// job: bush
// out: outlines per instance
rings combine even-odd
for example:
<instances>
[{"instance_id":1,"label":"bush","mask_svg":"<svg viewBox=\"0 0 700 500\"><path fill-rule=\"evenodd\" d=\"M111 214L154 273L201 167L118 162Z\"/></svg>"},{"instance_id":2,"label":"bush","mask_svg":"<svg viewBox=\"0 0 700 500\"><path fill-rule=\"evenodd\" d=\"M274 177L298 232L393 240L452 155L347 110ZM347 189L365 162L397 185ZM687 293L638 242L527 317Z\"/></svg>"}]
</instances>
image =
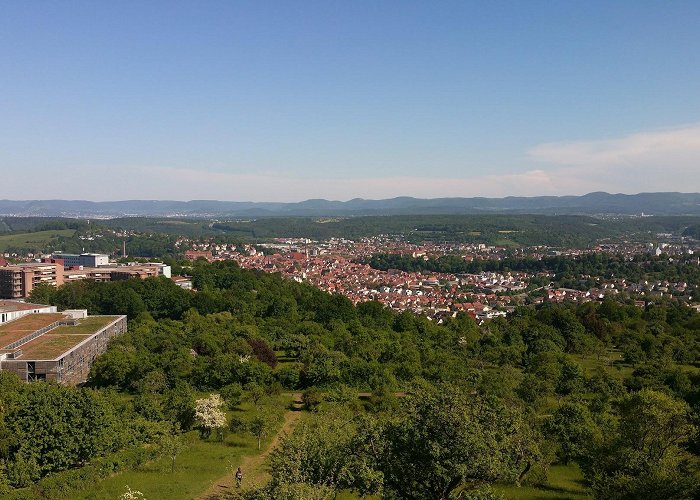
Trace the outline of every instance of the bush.
<instances>
[{"instance_id":1,"label":"bush","mask_svg":"<svg viewBox=\"0 0 700 500\"><path fill-rule=\"evenodd\" d=\"M220 393L222 397L225 401L229 410L234 410L240 405L243 391L241 385L237 383L233 383L226 386L221 389Z\"/></svg>"},{"instance_id":2,"label":"bush","mask_svg":"<svg viewBox=\"0 0 700 500\"><path fill-rule=\"evenodd\" d=\"M21 488L29 486L40 477L41 473L39 466L35 460L33 459L26 460L23 456L19 455L6 465L6 469L7 481L13 486L17 488Z\"/></svg>"},{"instance_id":3,"label":"bush","mask_svg":"<svg viewBox=\"0 0 700 500\"><path fill-rule=\"evenodd\" d=\"M263 363L267 364L269 367L274 369L277 365L277 357L275 353L265 341L261 339L248 339L247 341L250 346L251 347L256 358Z\"/></svg>"},{"instance_id":4,"label":"bush","mask_svg":"<svg viewBox=\"0 0 700 500\"><path fill-rule=\"evenodd\" d=\"M312 411L318 407L322 402L323 400L321 392L315 388L310 388L302 394L302 401L306 410Z\"/></svg>"},{"instance_id":5,"label":"bush","mask_svg":"<svg viewBox=\"0 0 700 500\"><path fill-rule=\"evenodd\" d=\"M272 381L269 385L267 385L265 389L268 396L278 396L282 393L283 389L283 387L280 383L276 381Z\"/></svg>"},{"instance_id":6,"label":"bush","mask_svg":"<svg viewBox=\"0 0 700 500\"><path fill-rule=\"evenodd\" d=\"M300 388L300 377L301 367L297 363L292 365L285 365L275 372L275 377L284 388L294 390Z\"/></svg>"},{"instance_id":7,"label":"bush","mask_svg":"<svg viewBox=\"0 0 700 500\"><path fill-rule=\"evenodd\" d=\"M236 415L231 415L229 422L229 431L236 433L246 432L248 427L247 421Z\"/></svg>"},{"instance_id":8,"label":"bush","mask_svg":"<svg viewBox=\"0 0 700 500\"><path fill-rule=\"evenodd\" d=\"M7 494L11 491L11 488L9 480L6 474L6 468L4 460L0 459L0 497L1 497Z\"/></svg>"}]
</instances>

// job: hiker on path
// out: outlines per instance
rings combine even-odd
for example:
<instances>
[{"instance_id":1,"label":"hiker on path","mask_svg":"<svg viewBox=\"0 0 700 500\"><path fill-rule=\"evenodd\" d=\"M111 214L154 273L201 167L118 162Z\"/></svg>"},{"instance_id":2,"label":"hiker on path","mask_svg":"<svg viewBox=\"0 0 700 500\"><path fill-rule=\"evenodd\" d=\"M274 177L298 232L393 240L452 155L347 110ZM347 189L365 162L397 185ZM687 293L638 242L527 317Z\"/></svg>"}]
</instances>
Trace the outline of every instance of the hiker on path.
<instances>
[{"instance_id":1,"label":"hiker on path","mask_svg":"<svg viewBox=\"0 0 700 500\"><path fill-rule=\"evenodd\" d=\"M236 484L236 488L240 488L241 486L242 481L243 477L243 473L240 467L238 467L235 473Z\"/></svg>"}]
</instances>

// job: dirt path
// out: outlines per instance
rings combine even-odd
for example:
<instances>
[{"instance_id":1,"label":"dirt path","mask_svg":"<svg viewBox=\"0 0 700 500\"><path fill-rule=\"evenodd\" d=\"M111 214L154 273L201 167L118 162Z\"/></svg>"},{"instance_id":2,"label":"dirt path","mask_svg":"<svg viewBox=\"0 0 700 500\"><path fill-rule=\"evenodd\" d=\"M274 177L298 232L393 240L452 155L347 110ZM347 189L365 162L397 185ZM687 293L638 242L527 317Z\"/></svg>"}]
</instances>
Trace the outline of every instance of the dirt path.
<instances>
[{"instance_id":1,"label":"dirt path","mask_svg":"<svg viewBox=\"0 0 700 500\"><path fill-rule=\"evenodd\" d=\"M285 414L283 424L278 432L273 437L270 443L262 452L255 455L245 456L236 467L240 466L244 474L243 485L243 489L248 489L265 484L269 479L269 472L266 470L265 463L271 451L277 447L282 436L291 433L299 419L301 414L301 394L294 394L293 397L294 408ZM233 470L226 475L215 481L210 488L198 497L199 500L213 500L226 498L236 490L234 482Z\"/></svg>"}]
</instances>

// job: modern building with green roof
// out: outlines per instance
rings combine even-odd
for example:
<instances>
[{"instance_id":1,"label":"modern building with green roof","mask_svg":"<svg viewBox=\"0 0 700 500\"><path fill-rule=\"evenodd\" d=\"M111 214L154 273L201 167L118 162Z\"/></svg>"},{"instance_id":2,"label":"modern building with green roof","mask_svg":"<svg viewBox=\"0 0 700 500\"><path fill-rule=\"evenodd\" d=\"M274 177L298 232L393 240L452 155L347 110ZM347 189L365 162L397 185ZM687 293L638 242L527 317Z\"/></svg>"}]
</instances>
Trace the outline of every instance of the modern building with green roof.
<instances>
[{"instance_id":1,"label":"modern building with green roof","mask_svg":"<svg viewBox=\"0 0 700 500\"><path fill-rule=\"evenodd\" d=\"M100 354L104 353L110 339L125 332L127 327L126 316L89 316L83 311L65 311L60 313L29 314L0 325L0 370L14 373L26 381L53 380L66 385L77 385L86 381L93 362Z\"/></svg>"}]
</instances>

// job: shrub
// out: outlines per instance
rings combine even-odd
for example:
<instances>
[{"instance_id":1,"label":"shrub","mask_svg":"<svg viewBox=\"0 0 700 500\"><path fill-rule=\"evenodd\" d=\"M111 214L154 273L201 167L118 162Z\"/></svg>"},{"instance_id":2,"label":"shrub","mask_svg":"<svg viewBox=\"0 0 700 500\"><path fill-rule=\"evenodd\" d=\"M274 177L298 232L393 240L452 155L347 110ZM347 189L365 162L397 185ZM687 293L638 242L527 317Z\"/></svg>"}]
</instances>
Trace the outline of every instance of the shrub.
<instances>
[{"instance_id":1,"label":"shrub","mask_svg":"<svg viewBox=\"0 0 700 500\"><path fill-rule=\"evenodd\" d=\"M256 358L263 363L267 364L269 367L274 369L278 363L276 354L268 344L263 339L248 339L247 342L251 347Z\"/></svg>"}]
</instances>

